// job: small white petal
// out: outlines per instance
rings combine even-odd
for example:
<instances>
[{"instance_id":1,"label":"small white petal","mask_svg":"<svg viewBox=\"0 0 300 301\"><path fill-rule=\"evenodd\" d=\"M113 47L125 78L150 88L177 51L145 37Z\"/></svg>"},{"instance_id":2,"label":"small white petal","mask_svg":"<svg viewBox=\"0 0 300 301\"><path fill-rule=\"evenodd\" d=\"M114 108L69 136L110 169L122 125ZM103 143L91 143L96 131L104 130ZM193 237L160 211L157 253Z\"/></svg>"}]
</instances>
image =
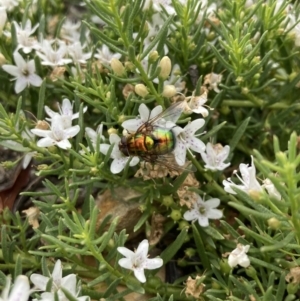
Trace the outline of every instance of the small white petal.
<instances>
[{"instance_id":1,"label":"small white petal","mask_svg":"<svg viewBox=\"0 0 300 301\"><path fill-rule=\"evenodd\" d=\"M127 163L127 161L131 158L129 157L124 157L122 158L114 159L111 164L110 169L113 174L116 174L122 171L125 167Z\"/></svg>"},{"instance_id":2,"label":"small white petal","mask_svg":"<svg viewBox=\"0 0 300 301\"><path fill-rule=\"evenodd\" d=\"M137 279L142 283L145 283L146 282L146 278L144 272L144 270L142 269L134 269L134 274Z\"/></svg>"},{"instance_id":3,"label":"small white petal","mask_svg":"<svg viewBox=\"0 0 300 301\"><path fill-rule=\"evenodd\" d=\"M16 279L14 286L11 292L8 300L11 301L27 301L30 294L30 288L29 281L27 277L23 275L19 275Z\"/></svg>"},{"instance_id":4,"label":"small white petal","mask_svg":"<svg viewBox=\"0 0 300 301\"><path fill-rule=\"evenodd\" d=\"M124 256L130 258L128 257L132 257L135 253L127 248L125 247L118 247L117 249L119 253L120 253Z\"/></svg>"},{"instance_id":5,"label":"small white petal","mask_svg":"<svg viewBox=\"0 0 300 301\"><path fill-rule=\"evenodd\" d=\"M122 267L126 269L131 269L131 270L133 269L133 265L131 259L125 258L121 258L118 262L118 264Z\"/></svg>"},{"instance_id":6,"label":"small white petal","mask_svg":"<svg viewBox=\"0 0 300 301\"><path fill-rule=\"evenodd\" d=\"M198 221L200 226L203 227L208 227L209 225L209 220L206 216L202 215L198 216Z\"/></svg>"},{"instance_id":7,"label":"small white petal","mask_svg":"<svg viewBox=\"0 0 300 301\"><path fill-rule=\"evenodd\" d=\"M145 265L145 269L149 269L150 270L160 268L163 264L163 260L160 258L155 258L151 259L147 259Z\"/></svg>"}]
</instances>

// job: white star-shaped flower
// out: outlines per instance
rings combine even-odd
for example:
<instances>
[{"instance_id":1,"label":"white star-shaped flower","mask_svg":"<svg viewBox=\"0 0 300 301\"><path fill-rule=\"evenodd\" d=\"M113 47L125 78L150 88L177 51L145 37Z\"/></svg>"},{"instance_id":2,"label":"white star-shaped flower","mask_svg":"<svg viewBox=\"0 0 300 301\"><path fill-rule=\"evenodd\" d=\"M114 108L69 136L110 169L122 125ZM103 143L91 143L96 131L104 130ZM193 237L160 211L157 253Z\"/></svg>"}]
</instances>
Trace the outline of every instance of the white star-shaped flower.
<instances>
[{"instance_id":1,"label":"white star-shaped flower","mask_svg":"<svg viewBox=\"0 0 300 301\"><path fill-rule=\"evenodd\" d=\"M226 168L231 164L229 163L224 163L228 156L230 151L230 148L227 144L224 148L221 144L212 145L211 143L207 143L205 153L200 153L203 160L206 164L204 166L205 168L213 171L220 170L220 171L225 169Z\"/></svg>"},{"instance_id":2,"label":"white star-shaped flower","mask_svg":"<svg viewBox=\"0 0 300 301\"><path fill-rule=\"evenodd\" d=\"M32 29L31 21L28 19L25 24L24 29L21 24L20 26L15 22L13 22L16 30L16 33L18 45L16 51L20 49L22 49L25 54L26 54L30 53L33 49L37 49L39 48L39 44L36 39L37 38L30 37L36 30L38 28L39 24L40 23L36 24Z\"/></svg>"},{"instance_id":3,"label":"white star-shaped flower","mask_svg":"<svg viewBox=\"0 0 300 301\"><path fill-rule=\"evenodd\" d=\"M93 56L96 58L102 63L109 65L112 59L114 58L119 59L121 58L121 54L117 53L113 53L109 50L108 46L104 45L102 45L101 49L97 49L97 51L98 53Z\"/></svg>"},{"instance_id":4,"label":"white star-shaped flower","mask_svg":"<svg viewBox=\"0 0 300 301\"><path fill-rule=\"evenodd\" d=\"M73 59L73 63L86 64L88 59L90 59L92 54L92 52L83 53L83 49L85 48L85 45L81 45L81 44L79 41L74 43L73 44L68 46L68 50L69 54L72 58Z\"/></svg>"},{"instance_id":5,"label":"white star-shaped flower","mask_svg":"<svg viewBox=\"0 0 300 301\"><path fill-rule=\"evenodd\" d=\"M118 247L117 249L119 253L126 257L119 260L119 265L125 269L129 269L133 271L135 276L141 283L145 283L146 279L144 269L148 269L150 270L159 268L163 265L163 261L161 258L157 258L149 259L148 256L149 243L147 239L145 239L139 244L138 248L134 252L125 247Z\"/></svg>"},{"instance_id":6,"label":"white star-shaped flower","mask_svg":"<svg viewBox=\"0 0 300 301\"><path fill-rule=\"evenodd\" d=\"M122 171L126 165L129 160L131 160L129 164L130 166L134 166L138 164L140 159L136 156L131 157L129 156L125 156L119 149L119 143L121 139L117 134L111 134L109 138L111 145L105 144L100 144L100 152L101 152L106 155L110 147L110 146L114 144L111 154L111 158L113 158L113 161L110 167L111 173L116 174Z\"/></svg>"},{"instance_id":7,"label":"white star-shaped flower","mask_svg":"<svg viewBox=\"0 0 300 301\"><path fill-rule=\"evenodd\" d=\"M53 118L58 115L59 116L60 116L63 123L64 129L70 128L72 125L72 120L79 118L79 113L74 113L73 115L73 106L74 102L71 104L70 100L66 98L64 100L63 98L62 106L58 105L59 113L52 110L47 106L45 106L45 111L50 118L46 118L46 120L52 122ZM84 114L87 110L87 107L84 107L83 110Z\"/></svg>"},{"instance_id":8,"label":"white star-shaped flower","mask_svg":"<svg viewBox=\"0 0 300 301\"><path fill-rule=\"evenodd\" d=\"M52 119L51 130L33 129L30 131L34 134L44 138L40 139L37 143L37 146L42 147L48 147L56 145L62 149L66 149L71 148L71 144L68 139L73 137L77 135L80 130L80 129L79 125L73 126L65 129L64 127L64 123L60 115L56 114Z\"/></svg>"},{"instance_id":9,"label":"white star-shaped flower","mask_svg":"<svg viewBox=\"0 0 300 301\"><path fill-rule=\"evenodd\" d=\"M253 191L259 192L263 191L261 186L258 182L256 178L256 171L255 166L253 160L253 156L251 156L251 166L248 165L243 163L239 165L239 169L241 173L242 178L240 178L237 174L237 176L242 183L242 185L238 185L232 182L232 181L229 177L227 180L223 180L224 190L229 193L233 194L237 194L233 191L232 187L235 187L240 189L244 191L249 194Z\"/></svg>"},{"instance_id":10,"label":"white star-shaped flower","mask_svg":"<svg viewBox=\"0 0 300 301\"><path fill-rule=\"evenodd\" d=\"M50 66L54 67L59 66L63 66L72 62L72 59L64 57L67 55L67 49L68 51L66 44L62 41L58 41L57 46L56 44L53 48L52 44L55 42L53 41L44 40L41 45L40 47L40 51L36 52L39 57L40 57L42 61L41 64L46 66Z\"/></svg>"},{"instance_id":11,"label":"white star-shaped flower","mask_svg":"<svg viewBox=\"0 0 300 301\"><path fill-rule=\"evenodd\" d=\"M86 127L85 130L86 134L89 138L90 139L95 150L96 150L96 145L98 140L100 143L100 141L105 139L103 135L102 134L103 130L103 126L104 125L100 124L95 132L92 128Z\"/></svg>"},{"instance_id":12,"label":"white star-shaped flower","mask_svg":"<svg viewBox=\"0 0 300 301\"><path fill-rule=\"evenodd\" d=\"M2 294L0 298L1 301L27 301L32 291L30 289L29 281L27 277L23 275L19 275L16 279L13 287L10 293L9 292L11 283L11 279L9 275L6 279L6 283L5 287L2 292Z\"/></svg>"},{"instance_id":13,"label":"white star-shaped flower","mask_svg":"<svg viewBox=\"0 0 300 301\"><path fill-rule=\"evenodd\" d=\"M185 126L184 130L178 126L174 127L172 130L174 133L176 138L176 142L174 151L176 162L181 166L185 164L186 154L186 150L191 149L196 152L201 153L205 151L205 144L199 139L195 136L195 132L201 128L202 128L205 123L206 122L202 119L196 119Z\"/></svg>"},{"instance_id":14,"label":"white star-shaped flower","mask_svg":"<svg viewBox=\"0 0 300 301\"><path fill-rule=\"evenodd\" d=\"M13 56L15 61L16 65L8 65L6 64L2 66L3 70L12 75L16 78L13 79L16 80L15 87L15 93L19 93L25 89L26 87L30 85L38 87L42 84L42 80L41 77L36 74L35 73L35 65L34 60L29 60L31 61L26 62L23 58L18 52L14 52Z\"/></svg>"},{"instance_id":15,"label":"white star-shaped flower","mask_svg":"<svg viewBox=\"0 0 300 301\"><path fill-rule=\"evenodd\" d=\"M250 265L250 261L249 258L246 253L249 251L250 245L247 245L245 246L241 244L238 244L236 249L233 250L230 254L228 258L228 263L231 268L233 268L239 265L245 268L246 268Z\"/></svg>"},{"instance_id":16,"label":"white star-shaped flower","mask_svg":"<svg viewBox=\"0 0 300 301\"><path fill-rule=\"evenodd\" d=\"M61 289L62 288L66 290L75 298L79 301L85 301L91 299L87 296L77 297L79 293L76 286L76 274L70 274L62 278L62 268L61 261L57 260L54 267L51 277L47 277L40 274L32 274L30 279L37 289L42 291L46 291L48 282L52 279L52 286L50 292L45 292L41 294L41 300L50 301L55 301L55 293L57 293L59 301L65 301L69 300L65 295ZM38 298L33 300L39 300Z\"/></svg>"},{"instance_id":17,"label":"white star-shaped flower","mask_svg":"<svg viewBox=\"0 0 300 301\"><path fill-rule=\"evenodd\" d=\"M204 202L198 194L196 202L193 203L193 209L189 210L184 213L184 219L188 221L193 221L198 220L200 226L205 227L209 226L209 219L218 219L222 218L223 214L221 210L217 209L214 208L217 208L220 204L220 200L216 198L210 199Z\"/></svg>"}]
</instances>

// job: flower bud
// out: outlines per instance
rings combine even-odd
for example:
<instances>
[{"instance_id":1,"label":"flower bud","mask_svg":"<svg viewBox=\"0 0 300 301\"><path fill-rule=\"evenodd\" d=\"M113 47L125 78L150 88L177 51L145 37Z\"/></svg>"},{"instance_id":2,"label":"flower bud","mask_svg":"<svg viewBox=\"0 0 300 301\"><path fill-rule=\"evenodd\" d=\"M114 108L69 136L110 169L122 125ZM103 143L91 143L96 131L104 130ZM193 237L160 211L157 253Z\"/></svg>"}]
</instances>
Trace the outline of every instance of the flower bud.
<instances>
[{"instance_id":1,"label":"flower bud","mask_svg":"<svg viewBox=\"0 0 300 301\"><path fill-rule=\"evenodd\" d=\"M231 268L228 263L228 260L226 259L221 259L219 263L220 265L220 269L223 274L226 275L230 274L231 270Z\"/></svg>"},{"instance_id":2,"label":"flower bud","mask_svg":"<svg viewBox=\"0 0 300 301\"><path fill-rule=\"evenodd\" d=\"M184 252L185 254L188 258L192 258L194 255L195 257L196 251L194 248L187 248L187 250L186 248Z\"/></svg>"},{"instance_id":3,"label":"flower bud","mask_svg":"<svg viewBox=\"0 0 300 301\"><path fill-rule=\"evenodd\" d=\"M118 134L118 130L112 127L113 128L109 128L107 132L108 132L109 135L114 134Z\"/></svg>"},{"instance_id":4,"label":"flower bud","mask_svg":"<svg viewBox=\"0 0 300 301\"><path fill-rule=\"evenodd\" d=\"M160 78L164 80L168 78L170 74L172 66L170 58L168 56L164 56L161 60L159 64L160 68L161 66L161 71L159 75Z\"/></svg>"},{"instance_id":5,"label":"flower bud","mask_svg":"<svg viewBox=\"0 0 300 301\"><path fill-rule=\"evenodd\" d=\"M273 218L268 219L267 224L268 222L268 225L271 229L276 230L280 228L281 223L277 218L273 217Z\"/></svg>"},{"instance_id":6,"label":"flower bud","mask_svg":"<svg viewBox=\"0 0 300 301\"><path fill-rule=\"evenodd\" d=\"M149 94L149 93L146 86L143 84L137 84L135 87L135 93L140 96L144 98L145 97Z\"/></svg>"},{"instance_id":7,"label":"flower bud","mask_svg":"<svg viewBox=\"0 0 300 301\"><path fill-rule=\"evenodd\" d=\"M164 88L162 95L165 97L169 98L173 96L177 93L176 89L174 85L165 85Z\"/></svg>"},{"instance_id":8,"label":"flower bud","mask_svg":"<svg viewBox=\"0 0 300 301\"><path fill-rule=\"evenodd\" d=\"M2 55L4 54L0 53L0 68L5 62L6 64L6 58Z\"/></svg>"},{"instance_id":9,"label":"flower bud","mask_svg":"<svg viewBox=\"0 0 300 301\"><path fill-rule=\"evenodd\" d=\"M177 230L181 230L180 231L184 229L188 229L190 226L190 225L187 221L183 220L182 220L178 223L178 227Z\"/></svg>"},{"instance_id":10,"label":"flower bud","mask_svg":"<svg viewBox=\"0 0 300 301\"><path fill-rule=\"evenodd\" d=\"M36 129L47 130L51 127L49 125L48 122L39 120L38 120L35 127Z\"/></svg>"},{"instance_id":11,"label":"flower bud","mask_svg":"<svg viewBox=\"0 0 300 301\"><path fill-rule=\"evenodd\" d=\"M148 58L149 62L150 63L154 63L159 57L159 55L157 51L153 51L151 52L150 53Z\"/></svg>"},{"instance_id":12,"label":"flower bud","mask_svg":"<svg viewBox=\"0 0 300 301\"><path fill-rule=\"evenodd\" d=\"M136 67L132 62L128 61L126 62L125 63L125 69L128 71L133 72L136 68Z\"/></svg>"},{"instance_id":13,"label":"flower bud","mask_svg":"<svg viewBox=\"0 0 300 301\"><path fill-rule=\"evenodd\" d=\"M249 266L249 267L245 269L245 271L247 275L248 276L254 279L256 278L257 274L256 270L251 266Z\"/></svg>"},{"instance_id":14,"label":"flower bud","mask_svg":"<svg viewBox=\"0 0 300 301\"><path fill-rule=\"evenodd\" d=\"M170 215L171 219L172 219L176 222L182 219L182 215L180 210L174 210L176 209L172 210L171 214Z\"/></svg>"},{"instance_id":15,"label":"flower bud","mask_svg":"<svg viewBox=\"0 0 300 301\"><path fill-rule=\"evenodd\" d=\"M287 285L287 292L291 295L295 294L298 290L299 288L299 284L297 283L290 283L288 284Z\"/></svg>"},{"instance_id":16,"label":"flower bud","mask_svg":"<svg viewBox=\"0 0 300 301\"><path fill-rule=\"evenodd\" d=\"M110 63L112 69L117 76L123 76L125 73L125 69L123 65L118 59L114 58L113 57Z\"/></svg>"},{"instance_id":17,"label":"flower bud","mask_svg":"<svg viewBox=\"0 0 300 301\"><path fill-rule=\"evenodd\" d=\"M162 201L162 205L167 206L165 207L170 207L174 204L174 200L172 196L164 196Z\"/></svg>"}]
</instances>

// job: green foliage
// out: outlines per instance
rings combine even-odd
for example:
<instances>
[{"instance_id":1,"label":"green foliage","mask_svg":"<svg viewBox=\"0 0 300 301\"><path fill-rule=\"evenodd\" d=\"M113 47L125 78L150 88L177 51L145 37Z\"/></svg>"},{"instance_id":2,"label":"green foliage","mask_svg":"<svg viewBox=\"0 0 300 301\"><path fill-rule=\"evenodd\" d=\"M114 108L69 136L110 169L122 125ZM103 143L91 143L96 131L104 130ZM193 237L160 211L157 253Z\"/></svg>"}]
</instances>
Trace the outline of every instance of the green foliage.
<instances>
[{"instance_id":1,"label":"green foliage","mask_svg":"<svg viewBox=\"0 0 300 301\"><path fill-rule=\"evenodd\" d=\"M28 87L18 95L14 92L14 83L4 69L0 69L0 146L34 156L35 173L42 181L43 189L27 189L21 193L39 210L39 226L33 230L29 220L17 210L4 209L0 216L0 285L4 288L6 275L11 274L14 279L21 274L30 275L38 270L50 278L54 260L62 259L65 274L75 273L82 284L82 293L94 299L125 300L130 293L149 294L152 301L201 300L298 300L299 281L292 271L299 267L300 242L299 107L299 5L271 0L254 2L242 0L228 1L172 1L172 14L169 6L144 8L148 1L86 0L80 31L80 40L92 54L86 65L72 62L62 70L43 65L43 59L34 52L18 51L28 60L34 60L36 73L44 79L40 87ZM186 154L192 164L183 168L175 178L167 175L151 179L151 169L130 166L129 161L121 173L115 174L111 172L114 144L109 147L105 155L100 144L108 144L110 134L124 135L122 123L140 114L140 104L145 104L151 109L160 104L165 111L173 102L201 95L204 91L208 93L209 114L199 137L204 143L213 142L231 146L228 161L232 165L223 171L206 170L199 154ZM18 44L16 29L12 22L39 24L35 36L62 39L65 21L64 4L60 1L47 1L39 0L34 11L31 1L21 1L20 8L8 13L9 21L5 26L7 33L0 36L0 51L7 64L14 64L13 53ZM45 116L45 105L53 109L55 104L65 98L74 101L73 111L79 115L72 122L81 128L76 137L69 139L72 147L66 150L57 146L39 147L31 131ZM169 283L157 276L155 270L146 273L147 283L141 284L133 274L117 265L121 256L116 248L124 245L131 234L150 239L152 229L161 235L152 247L154 254L162 257ZM127 189L136 193L130 202L139 204L141 213L131 232L118 228L121 218L108 215L99 223L100 207L94 198L110 190L114 198L117 188ZM196 221L190 224L183 220L184 213L190 209L188 200L180 196L181 189L188 193L220 199L224 217L204 228ZM250 163L250 155L254 156L260 184L268 178L272 185L273 194L262 188L260 192L232 187L235 194L225 193L223 181L239 168L244 180L246 166L238 165ZM228 256L238 244L249 245L250 267L230 267ZM189 275L194 279L201 278L195 286L195 290L203 284L204 290L189 297L186 290ZM104 52L105 45L112 54L119 54L119 60L97 61L97 51ZM172 67L170 78L165 81L160 75L164 67L162 63L166 56L170 58ZM173 97L164 96L166 85L175 85L179 83L185 86ZM182 126L203 116L185 112L177 123ZM85 133L86 126L95 129L99 124L103 126L95 141ZM156 213L166 218L161 228L151 222ZM14 167L22 161L21 157L14 162L2 162L1 167ZM143 97L134 88L140 83L147 91ZM69 291L63 290L67 299L77 300ZM188 184L192 170L195 174L193 185ZM97 17L101 19L100 25L93 21ZM213 74L219 79L212 81ZM290 272L292 281L287 280Z\"/></svg>"}]
</instances>

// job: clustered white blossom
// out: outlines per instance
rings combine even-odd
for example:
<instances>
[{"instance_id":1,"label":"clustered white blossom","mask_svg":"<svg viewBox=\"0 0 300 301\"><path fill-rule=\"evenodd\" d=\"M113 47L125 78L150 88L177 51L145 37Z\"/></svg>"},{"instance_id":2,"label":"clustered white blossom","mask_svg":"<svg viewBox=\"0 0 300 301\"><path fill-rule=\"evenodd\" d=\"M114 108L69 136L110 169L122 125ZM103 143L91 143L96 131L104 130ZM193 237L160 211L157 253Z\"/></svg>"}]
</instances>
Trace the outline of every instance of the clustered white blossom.
<instances>
[{"instance_id":1,"label":"clustered white blossom","mask_svg":"<svg viewBox=\"0 0 300 301\"><path fill-rule=\"evenodd\" d=\"M69 139L75 136L79 133L80 129L79 125L72 126L72 120L79 117L79 113L73 114L73 105L68 99L64 99L63 102L62 107L59 106L59 113L53 111L47 106L45 106L45 110L50 118L46 118L50 123L50 129L43 129L35 128L30 131L37 136L44 137L37 142L37 146L42 147L48 147L56 145L62 149L66 149L71 148L71 144ZM86 106L83 111L85 112L88 108Z\"/></svg>"},{"instance_id":2,"label":"clustered white blossom","mask_svg":"<svg viewBox=\"0 0 300 301\"><path fill-rule=\"evenodd\" d=\"M35 292L40 294L38 298L31 299L29 300L38 301L38 300L45 301L66 301L70 300L66 296L63 290L68 292L72 296L74 300L81 301L89 301L91 297L87 296L80 296L80 286L77 285L76 274L70 274L62 278L62 268L61 261L57 260L54 267L53 271L50 277L45 276L40 274L33 274L29 277L34 286L31 290L28 277L23 275L19 275L16 280L11 290L11 280L10 276L6 276L6 285L1 295L0 300L3 301L28 301L31 294ZM48 285L51 281L51 286L49 289Z\"/></svg>"},{"instance_id":3,"label":"clustered white blossom","mask_svg":"<svg viewBox=\"0 0 300 301\"><path fill-rule=\"evenodd\" d=\"M229 254L228 261L229 266L232 268L237 267L235 266L239 265L245 268L249 267L250 263L250 260L247 254L248 250L249 252L250 245L246 245L238 244L236 249L235 249Z\"/></svg>"}]
</instances>

